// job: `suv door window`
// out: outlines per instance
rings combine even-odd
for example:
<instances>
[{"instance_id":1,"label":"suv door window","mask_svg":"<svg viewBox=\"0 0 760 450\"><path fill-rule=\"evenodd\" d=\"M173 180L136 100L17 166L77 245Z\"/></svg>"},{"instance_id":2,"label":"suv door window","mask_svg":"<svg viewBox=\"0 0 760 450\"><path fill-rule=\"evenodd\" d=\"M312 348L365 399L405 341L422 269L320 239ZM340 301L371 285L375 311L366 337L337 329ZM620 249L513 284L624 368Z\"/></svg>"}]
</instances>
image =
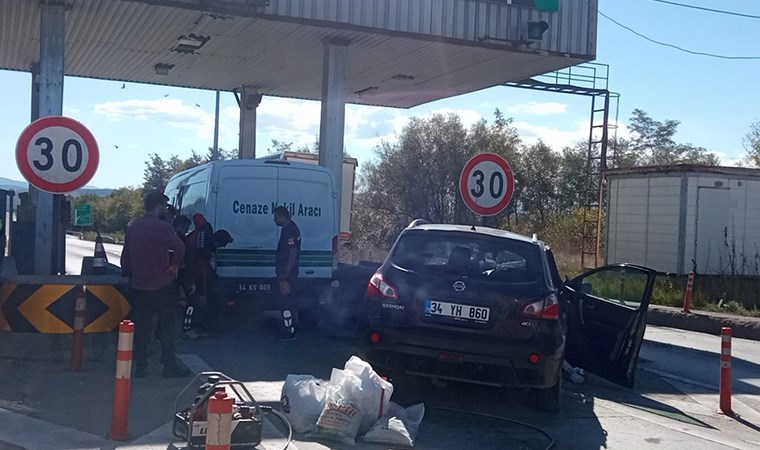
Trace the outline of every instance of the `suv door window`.
<instances>
[{"instance_id":1,"label":"suv door window","mask_svg":"<svg viewBox=\"0 0 760 450\"><path fill-rule=\"evenodd\" d=\"M645 294L649 277L647 273L624 267L617 267L612 269L593 273L582 278L581 291L585 294L592 296L596 298L621 304L628 307L638 309L640 306Z\"/></svg>"}]
</instances>

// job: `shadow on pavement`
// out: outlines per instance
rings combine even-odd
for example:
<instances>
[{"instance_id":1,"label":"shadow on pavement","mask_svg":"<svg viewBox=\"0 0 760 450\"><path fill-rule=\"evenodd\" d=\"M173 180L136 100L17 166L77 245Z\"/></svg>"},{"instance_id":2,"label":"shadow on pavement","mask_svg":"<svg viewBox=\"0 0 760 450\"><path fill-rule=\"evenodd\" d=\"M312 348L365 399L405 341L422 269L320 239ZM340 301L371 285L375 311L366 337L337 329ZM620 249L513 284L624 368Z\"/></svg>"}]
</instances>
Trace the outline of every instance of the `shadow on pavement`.
<instances>
[{"instance_id":1,"label":"shadow on pavement","mask_svg":"<svg viewBox=\"0 0 760 450\"><path fill-rule=\"evenodd\" d=\"M720 369L719 353L690 348L686 348L675 345L647 341L647 345L642 350L639 360L639 367L659 366L650 355L655 356L659 352L667 352L668 360L685 367L693 367L703 378L707 373L714 382L716 393L718 388ZM760 373L760 364L732 356L732 383L734 391L752 395L760 395L760 387L746 382L742 380L742 374L755 374ZM706 361L713 361L713 365L705 364ZM669 371L667 367L659 369ZM700 388L696 393L702 393ZM700 381L698 378L693 381ZM689 386L684 383L684 387ZM692 392L686 391L687 394Z\"/></svg>"},{"instance_id":2,"label":"shadow on pavement","mask_svg":"<svg viewBox=\"0 0 760 450\"><path fill-rule=\"evenodd\" d=\"M85 361L82 372L67 371L68 361L30 361L2 359L0 363L0 399L23 406L22 413L35 418L99 436L103 436L109 431L112 413L115 370L115 362ZM150 375L144 379L132 379L128 434L136 438L148 433L168 422L172 418L175 397L189 379L165 379L161 377L161 365L156 354L151 356Z\"/></svg>"}]
</instances>

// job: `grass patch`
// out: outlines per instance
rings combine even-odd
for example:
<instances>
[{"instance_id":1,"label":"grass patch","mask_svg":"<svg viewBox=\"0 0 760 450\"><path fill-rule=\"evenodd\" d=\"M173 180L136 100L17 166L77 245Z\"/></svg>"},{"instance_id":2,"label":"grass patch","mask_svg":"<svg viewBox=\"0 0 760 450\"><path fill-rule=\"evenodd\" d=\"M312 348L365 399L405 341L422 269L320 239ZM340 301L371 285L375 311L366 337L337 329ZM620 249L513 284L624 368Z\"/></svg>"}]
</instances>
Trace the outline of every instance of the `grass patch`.
<instances>
[{"instance_id":1,"label":"grass patch","mask_svg":"<svg viewBox=\"0 0 760 450\"><path fill-rule=\"evenodd\" d=\"M752 308L748 308L736 301L729 301L727 302L718 304L708 303L703 305L698 309L708 312L714 312L727 314L731 314L748 317L753 317L760 318L760 309L754 306Z\"/></svg>"}]
</instances>

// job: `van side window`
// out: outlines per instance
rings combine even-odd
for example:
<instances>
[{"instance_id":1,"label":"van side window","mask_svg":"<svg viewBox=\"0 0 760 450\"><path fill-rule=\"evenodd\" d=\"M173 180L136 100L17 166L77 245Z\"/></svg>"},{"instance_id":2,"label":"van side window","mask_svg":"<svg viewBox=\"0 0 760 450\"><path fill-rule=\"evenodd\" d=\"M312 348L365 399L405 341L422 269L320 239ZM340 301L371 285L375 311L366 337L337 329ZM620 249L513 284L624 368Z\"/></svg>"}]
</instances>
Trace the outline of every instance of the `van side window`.
<instances>
[{"instance_id":1,"label":"van side window","mask_svg":"<svg viewBox=\"0 0 760 450\"><path fill-rule=\"evenodd\" d=\"M188 217L192 217L196 212L205 213L205 208L207 192L207 183L193 183L195 184L190 184L183 187L182 199L180 213Z\"/></svg>"}]
</instances>

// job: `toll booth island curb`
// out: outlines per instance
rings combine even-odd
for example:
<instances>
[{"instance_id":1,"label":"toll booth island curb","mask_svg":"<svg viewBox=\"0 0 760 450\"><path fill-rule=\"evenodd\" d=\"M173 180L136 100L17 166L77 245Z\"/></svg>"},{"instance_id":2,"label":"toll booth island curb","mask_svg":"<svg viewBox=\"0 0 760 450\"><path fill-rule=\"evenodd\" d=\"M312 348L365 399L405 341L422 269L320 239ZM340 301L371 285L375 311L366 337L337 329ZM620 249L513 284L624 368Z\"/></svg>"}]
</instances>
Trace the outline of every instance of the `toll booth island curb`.
<instances>
[{"instance_id":1,"label":"toll booth island curb","mask_svg":"<svg viewBox=\"0 0 760 450\"><path fill-rule=\"evenodd\" d=\"M66 360L71 357L76 295L84 287L86 294L86 302L84 356L86 360L115 360L118 324L128 315L131 307L127 299L127 279L123 278L117 266L109 265L107 273L102 275L92 274L92 257L83 258L82 275L72 276L18 275L13 257L4 257L0 271L0 358L25 358L41 360Z\"/></svg>"}]
</instances>

